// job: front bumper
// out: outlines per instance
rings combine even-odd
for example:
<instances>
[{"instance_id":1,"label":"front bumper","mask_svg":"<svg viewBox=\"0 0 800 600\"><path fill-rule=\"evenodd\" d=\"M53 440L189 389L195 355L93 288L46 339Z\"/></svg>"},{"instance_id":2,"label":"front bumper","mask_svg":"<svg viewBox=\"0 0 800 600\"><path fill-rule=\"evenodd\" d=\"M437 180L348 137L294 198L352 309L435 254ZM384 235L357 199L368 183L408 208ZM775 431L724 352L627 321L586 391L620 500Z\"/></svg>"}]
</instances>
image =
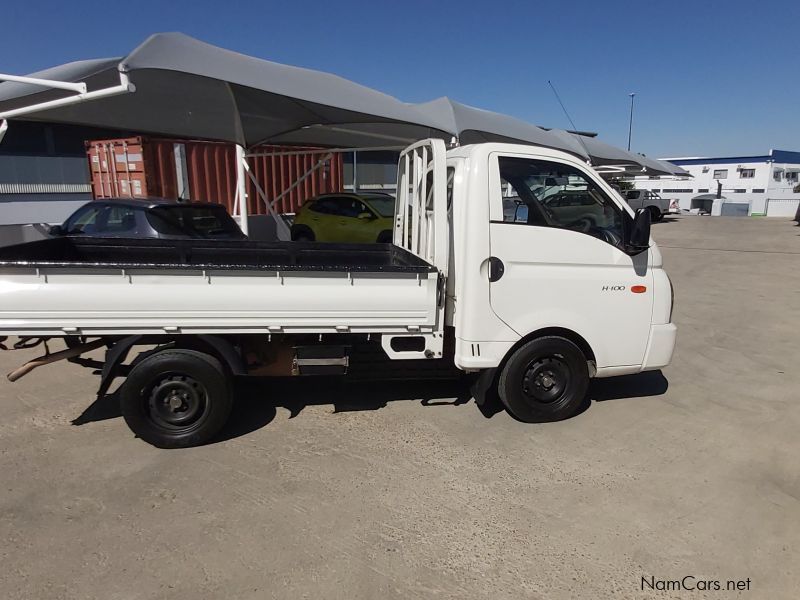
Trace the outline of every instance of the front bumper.
<instances>
[{"instance_id":1,"label":"front bumper","mask_svg":"<svg viewBox=\"0 0 800 600\"><path fill-rule=\"evenodd\" d=\"M672 358L676 342L677 327L672 323L651 325L651 329L644 361L642 367L642 371L660 369L670 364Z\"/></svg>"}]
</instances>

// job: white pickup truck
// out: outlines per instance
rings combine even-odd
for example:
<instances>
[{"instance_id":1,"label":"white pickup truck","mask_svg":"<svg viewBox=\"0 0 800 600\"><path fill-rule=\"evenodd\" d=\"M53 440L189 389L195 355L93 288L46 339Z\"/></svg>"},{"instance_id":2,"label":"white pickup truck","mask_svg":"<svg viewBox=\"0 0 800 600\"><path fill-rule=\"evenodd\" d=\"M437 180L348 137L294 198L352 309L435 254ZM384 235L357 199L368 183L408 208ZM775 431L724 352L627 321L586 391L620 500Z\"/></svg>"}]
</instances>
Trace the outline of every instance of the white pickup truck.
<instances>
[{"instance_id":1,"label":"white pickup truck","mask_svg":"<svg viewBox=\"0 0 800 600\"><path fill-rule=\"evenodd\" d=\"M662 220L663 216L669 213L671 209L669 199L663 198L657 193L649 190L629 190L624 193L625 200L633 210L646 209L650 211L651 215L651 220L655 222Z\"/></svg>"},{"instance_id":2,"label":"white pickup truck","mask_svg":"<svg viewBox=\"0 0 800 600\"><path fill-rule=\"evenodd\" d=\"M107 347L100 392L105 394L115 377L127 376L119 391L123 417L137 436L159 447L184 447L208 442L224 425L232 408L232 379L242 375L294 375L343 373L363 368L359 356L405 360L437 370L457 369L477 373L476 399L495 389L508 411L524 422L556 420L572 416L586 401L588 379L658 369L671 362L677 328L672 323L672 289L658 249L650 238L650 210L632 211L598 174L574 156L553 149L492 142L447 149L441 140L424 140L405 149L400 158L393 244L353 245L340 244L79 239L66 237L0 248L0 335L30 338L64 338L67 348L23 365L8 376L14 381L37 366ZM527 207L525 220L503 214L503 190L510 190ZM595 205L577 208L546 200L566 191L590 197ZM131 349L147 347L126 365Z\"/></svg>"}]
</instances>

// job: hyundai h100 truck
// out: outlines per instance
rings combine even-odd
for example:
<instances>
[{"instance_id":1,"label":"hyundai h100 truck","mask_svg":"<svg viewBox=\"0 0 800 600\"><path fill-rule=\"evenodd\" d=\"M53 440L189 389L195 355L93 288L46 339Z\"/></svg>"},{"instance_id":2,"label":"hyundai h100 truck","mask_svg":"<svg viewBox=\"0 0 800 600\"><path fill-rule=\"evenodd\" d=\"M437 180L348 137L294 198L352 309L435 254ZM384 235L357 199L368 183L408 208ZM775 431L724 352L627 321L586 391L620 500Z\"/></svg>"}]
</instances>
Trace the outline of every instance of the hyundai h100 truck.
<instances>
[{"instance_id":1,"label":"hyundai h100 truck","mask_svg":"<svg viewBox=\"0 0 800 600\"><path fill-rule=\"evenodd\" d=\"M671 362L677 331L672 321L672 287L650 233L650 211L634 211L588 166L568 153L529 145L485 143L447 149L441 140L425 140L408 147L400 156L392 243L377 244L73 238L65 237L0 248L0 335L23 337L22 344L62 337L67 347L30 362L8 375L12 382L39 365L106 348L99 393L105 394L116 377L125 377L118 393L125 422L141 439L160 447L185 447L206 443L220 431L232 410L234 378L246 375L330 375L358 371L362 357L376 356L442 372L454 368L476 375L476 398L495 391L510 414L525 422L560 420L573 415L585 403L589 379L659 369ZM547 202L558 195L580 194L592 203ZM509 197L524 210L503 211Z\"/></svg>"}]
</instances>

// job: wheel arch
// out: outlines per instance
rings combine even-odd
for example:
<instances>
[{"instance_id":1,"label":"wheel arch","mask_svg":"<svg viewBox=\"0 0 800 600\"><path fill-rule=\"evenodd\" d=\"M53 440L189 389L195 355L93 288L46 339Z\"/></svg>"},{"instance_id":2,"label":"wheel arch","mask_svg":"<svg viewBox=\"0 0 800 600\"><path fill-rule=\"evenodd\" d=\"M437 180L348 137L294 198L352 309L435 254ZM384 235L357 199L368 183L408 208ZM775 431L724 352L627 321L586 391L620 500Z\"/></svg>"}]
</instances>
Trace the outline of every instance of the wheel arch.
<instances>
[{"instance_id":1,"label":"wheel arch","mask_svg":"<svg viewBox=\"0 0 800 600\"><path fill-rule=\"evenodd\" d=\"M312 240L316 240L316 236L314 232L308 225L302 224L294 224L291 228L291 237L293 241L296 235L303 234L310 236Z\"/></svg>"},{"instance_id":2,"label":"wheel arch","mask_svg":"<svg viewBox=\"0 0 800 600\"><path fill-rule=\"evenodd\" d=\"M173 347L181 349L193 350L206 353L218 359L231 375L242 375L246 374L246 364L236 346L229 340L220 336L199 334L186 337L186 339L179 337L173 338Z\"/></svg>"},{"instance_id":3,"label":"wheel arch","mask_svg":"<svg viewBox=\"0 0 800 600\"><path fill-rule=\"evenodd\" d=\"M219 360L231 375L241 375L246 374L246 365L240 353L232 342L224 337L212 335L195 335L166 337L160 336L133 335L115 341L108 349L102 371L101 380L98 392L99 397L107 392L115 378L121 374L122 366L130 352L135 346L168 344L173 348L191 350L205 353ZM134 359L134 363L142 357L141 353ZM152 354L151 350L144 354Z\"/></svg>"},{"instance_id":4,"label":"wheel arch","mask_svg":"<svg viewBox=\"0 0 800 600\"><path fill-rule=\"evenodd\" d=\"M591 346L584 337L573 330L563 327L544 327L531 332L524 336L511 347L506 354L500 366L501 367L516 350L520 347L534 339L547 336L557 336L562 337L574 343L583 353L587 360L596 363L596 356Z\"/></svg>"}]
</instances>

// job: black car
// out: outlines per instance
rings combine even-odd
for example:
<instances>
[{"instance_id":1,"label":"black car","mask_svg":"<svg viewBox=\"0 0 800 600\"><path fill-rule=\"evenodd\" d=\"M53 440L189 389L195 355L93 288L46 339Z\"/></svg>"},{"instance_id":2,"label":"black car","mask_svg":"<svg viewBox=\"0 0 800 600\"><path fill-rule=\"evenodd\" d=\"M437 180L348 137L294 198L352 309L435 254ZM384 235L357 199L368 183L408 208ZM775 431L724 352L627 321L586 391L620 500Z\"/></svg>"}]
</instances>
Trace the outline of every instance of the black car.
<instances>
[{"instance_id":1,"label":"black car","mask_svg":"<svg viewBox=\"0 0 800 600\"><path fill-rule=\"evenodd\" d=\"M51 227L50 234L54 236L79 236L133 238L179 239L193 238L208 239L247 239L223 205L208 203L179 203L173 200L157 198L141 199L116 199L91 201L77 210L62 225Z\"/></svg>"}]
</instances>

